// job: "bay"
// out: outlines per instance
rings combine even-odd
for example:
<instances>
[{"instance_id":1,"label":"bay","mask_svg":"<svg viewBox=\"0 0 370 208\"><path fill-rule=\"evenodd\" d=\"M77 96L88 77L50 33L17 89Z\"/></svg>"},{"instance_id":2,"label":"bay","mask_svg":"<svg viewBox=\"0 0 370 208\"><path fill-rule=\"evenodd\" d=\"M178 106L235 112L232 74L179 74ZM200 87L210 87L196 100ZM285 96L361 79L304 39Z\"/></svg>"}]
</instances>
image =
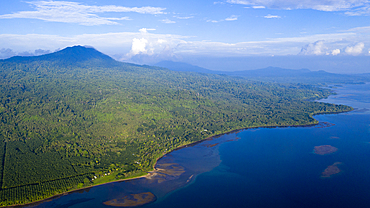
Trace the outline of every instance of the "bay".
<instances>
[{"instance_id":1,"label":"bay","mask_svg":"<svg viewBox=\"0 0 370 208\"><path fill-rule=\"evenodd\" d=\"M136 194L150 192L156 196L156 201L141 207L320 207L367 207L370 203L370 137L370 84L362 85L347 85L334 89L338 94L319 101L340 104L345 104L354 107L354 111L346 113L314 116L320 123L320 125L309 127L259 128L244 130L227 134L180 149L168 154L158 161L156 166L158 170L149 177L126 181L110 183L56 197L48 201L27 207L109 207L106 202ZM315 154L314 148L323 145L329 145L336 148L335 152L323 155Z\"/></svg>"}]
</instances>

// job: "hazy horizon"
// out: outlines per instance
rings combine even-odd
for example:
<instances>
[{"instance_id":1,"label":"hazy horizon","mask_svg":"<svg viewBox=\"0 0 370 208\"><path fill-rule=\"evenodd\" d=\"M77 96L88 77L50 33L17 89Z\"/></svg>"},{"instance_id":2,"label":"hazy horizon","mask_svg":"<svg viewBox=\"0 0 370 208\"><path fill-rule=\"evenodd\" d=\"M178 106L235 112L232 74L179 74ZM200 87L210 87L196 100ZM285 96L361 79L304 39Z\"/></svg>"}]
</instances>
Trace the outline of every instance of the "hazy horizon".
<instances>
[{"instance_id":1,"label":"hazy horizon","mask_svg":"<svg viewBox=\"0 0 370 208\"><path fill-rule=\"evenodd\" d=\"M314 71L321 70L337 73L365 73L370 66L370 25L368 20L370 13L370 2L365 0L322 1L316 0L293 1L281 0L232 0L210 1L145 1L125 2L113 0L103 1L80 0L76 1L36 1L6 0L0 2L0 59L8 58L17 55L25 56L40 55L75 45L89 45L106 54L120 61L142 64L151 64L166 60L188 63L213 70L245 70L263 68L270 66L294 69L307 68Z\"/></svg>"}]
</instances>

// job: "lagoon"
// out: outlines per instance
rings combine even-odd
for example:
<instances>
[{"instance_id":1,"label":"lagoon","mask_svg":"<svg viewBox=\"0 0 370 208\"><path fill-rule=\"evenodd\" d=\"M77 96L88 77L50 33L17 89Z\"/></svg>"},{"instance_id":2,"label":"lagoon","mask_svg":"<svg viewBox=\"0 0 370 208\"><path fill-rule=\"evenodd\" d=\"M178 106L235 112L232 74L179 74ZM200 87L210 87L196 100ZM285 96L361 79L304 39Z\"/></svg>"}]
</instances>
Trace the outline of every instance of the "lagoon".
<instances>
[{"instance_id":1,"label":"lagoon","mask_svg":"<svg viewBox=\"0 0 370 208\"><path fill-rule=\"evenodd\" d=\"M155 195L156 201L140 206L145 208L182 207L316 207L368 207L370 203L370 97L370 84L362 85L347 85L334 89L338 94L319 101L354 106L354 111L346 113L314 116L322 125L307 127L260 128L244 130L227 134L180 149L170 153L159 160L156 166L157 171L153 172L150 177L106 184L56 197L48 201L25 207L69 207L73 208L88 207L110 207L106 202L150 192ZM315 147L329 145L337 149L327 154L315 154Z\"/></svg>"}]
</instances>

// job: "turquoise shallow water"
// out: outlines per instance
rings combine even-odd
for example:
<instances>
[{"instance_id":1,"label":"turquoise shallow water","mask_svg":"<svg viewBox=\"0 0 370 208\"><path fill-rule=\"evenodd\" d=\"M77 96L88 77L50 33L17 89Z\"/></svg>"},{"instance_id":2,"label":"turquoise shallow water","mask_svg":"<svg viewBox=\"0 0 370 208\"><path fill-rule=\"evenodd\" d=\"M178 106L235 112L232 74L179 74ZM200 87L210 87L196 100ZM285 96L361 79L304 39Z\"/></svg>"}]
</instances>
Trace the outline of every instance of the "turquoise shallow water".
<instances>
[{"instance_id":1,"label":"turquoise shallow water","mask_svg":"<svg viewBox=\"0 0 370 208\"><path fill-rule=\"evenodd\" d=\"M157 195L157 201L142 207L264 207L369 207L370 201L370 112L370 84L364 85L349 85L336 89L338 94L321 101L354 106L356 110L348 113L329 115L321 115L314 117L321 122L327 122L335 125L308 127L269 128L250 129L228 134L172 152L157 162L159 168L169 164L172 170L185 170L180 174L171 174L156 176L151 179L139 179L131 181L111 183L66 195L37 205L37 207L107 207L103 202L129 194L149 191ZM338 148L336 152L325 155L314 154L314 146L329 145ZM340 172L327 177L322 177L322 171L338 162Z\"/></svg>"}]
</instances>

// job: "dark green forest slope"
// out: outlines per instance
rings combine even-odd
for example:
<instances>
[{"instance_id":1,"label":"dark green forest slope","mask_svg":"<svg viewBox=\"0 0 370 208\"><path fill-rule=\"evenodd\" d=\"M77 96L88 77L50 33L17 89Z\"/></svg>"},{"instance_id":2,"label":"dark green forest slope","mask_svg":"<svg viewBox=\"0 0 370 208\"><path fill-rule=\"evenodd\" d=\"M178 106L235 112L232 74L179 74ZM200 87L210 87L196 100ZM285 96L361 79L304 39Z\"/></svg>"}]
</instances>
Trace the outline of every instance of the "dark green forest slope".
<instances>
[{"instance_id":1,"label":"dark green forest slope","mask_svg":"<svg viewBox=\"0 0 370 208\"><path fill-rule=\"evenodd\" d=\"M15 57L0 61L0 190L0 205L25 203L42 199L69 190L120 179L141 175L152 168L158 158L167 152L184 145L236 129L260 126L280 126L314 124L313 114L349 111L351 107L307 101L327 97L332 92L308 85L292 84L272 84L225 76L178 72L156 67L142 66L117 62L92 48L76 46L55 53L36 57Z\"/></svg>"}]
</instances>

